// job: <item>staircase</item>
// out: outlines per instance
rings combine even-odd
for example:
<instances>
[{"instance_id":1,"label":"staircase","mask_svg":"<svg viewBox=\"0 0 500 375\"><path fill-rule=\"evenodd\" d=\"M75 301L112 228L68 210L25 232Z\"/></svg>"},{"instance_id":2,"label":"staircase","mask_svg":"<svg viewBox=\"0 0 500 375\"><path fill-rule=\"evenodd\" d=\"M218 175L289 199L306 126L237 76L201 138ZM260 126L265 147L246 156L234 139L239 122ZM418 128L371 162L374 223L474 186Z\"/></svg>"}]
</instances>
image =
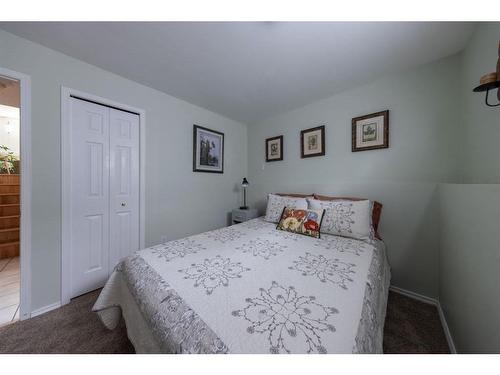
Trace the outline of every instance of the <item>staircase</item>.
<instances>
[{"instance_id":1,"label":"staircase","mask_svg":"<svg viewBox=\"0 0 500 375\"><path fill-rule=\"evenodd\" d=\"M20 226L20 183L19 175L15 174L0 174L0 259L19 256Z\"/></svg>"}]
</instances>

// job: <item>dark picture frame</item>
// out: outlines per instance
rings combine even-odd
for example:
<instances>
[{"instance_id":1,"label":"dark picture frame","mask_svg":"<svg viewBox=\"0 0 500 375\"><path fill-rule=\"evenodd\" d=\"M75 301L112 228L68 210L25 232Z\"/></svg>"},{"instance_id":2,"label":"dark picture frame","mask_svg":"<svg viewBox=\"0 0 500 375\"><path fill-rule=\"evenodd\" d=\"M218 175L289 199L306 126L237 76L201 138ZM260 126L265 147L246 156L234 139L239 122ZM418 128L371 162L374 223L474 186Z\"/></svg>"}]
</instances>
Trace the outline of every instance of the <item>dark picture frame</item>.
<instances>
[{"instance_id":1,"label":"dark picture frame","mask_svg":"<svg viewBox=\"0 0 500 375\"><path fill-rule=\"evenodd\" d=\"M301 131L300 137L301 149L301 158L306 158L320 156L325 156L325 127L326 126L322 125L317 127L306 129ZM318 150L317 152L314 152L314 148ZM318 139L318 134L320 139ZM305 144L307 140L307 145Z\"/></svg>"},{"instance_id":2,"label":"dark picture frame","mask_svg":"<svg viewBox=\"0 0 500 375\"><path fill-rule=\"evenodd\" d=\"M387 110L352 118L352 152L356 152L363 151L389 148L389 110ZM380 117L382 117L382 122L380 122ZM366 143L366 146L365 146L361 143ZM373 122L369 121L373 118ZM379 134L381 132L384 134Z\"/></svg>"},{"instance_id":3,"label":"dark picture frame","mask_svg":"<svg viewBox=\"0 0 500 375\"><path fill-rule=\"evenodd\" d=\"M283 159L283 135L269 138L268 137L265 141L266 153L266 162L282 161ZM278 155L276 158L273 154L272 156L273 151L273 149L272 151L274 145L280 145L277 147ZM271 153L270 151L271 148Z\"/></svg>"},{"instance_id":4,"label":"dark picture frame","mask_svg":"<svg viewBox=\"0 0 500 375\"><path fill-rule=\"evenodd\" d=\"M193 172L219 173L223 173L224 169L224 133L193 124Z\"/></svg>"}]
</instances>

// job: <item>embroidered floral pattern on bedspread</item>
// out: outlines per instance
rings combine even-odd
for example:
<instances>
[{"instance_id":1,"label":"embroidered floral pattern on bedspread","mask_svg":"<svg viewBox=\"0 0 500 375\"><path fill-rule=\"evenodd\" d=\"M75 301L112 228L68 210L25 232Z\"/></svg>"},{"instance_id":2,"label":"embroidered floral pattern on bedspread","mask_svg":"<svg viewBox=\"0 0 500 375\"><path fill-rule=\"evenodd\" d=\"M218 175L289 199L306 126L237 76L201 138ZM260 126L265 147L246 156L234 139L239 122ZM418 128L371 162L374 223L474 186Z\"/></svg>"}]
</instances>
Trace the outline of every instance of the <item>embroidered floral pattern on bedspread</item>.
<instances>
[{"instance_id":1,"label":"embroidered floral pattern on bedspread","mask_svg":"<svg viewBox=\"0 0 500 375\"><path fill-rule=\"evenodd\" d=\"M323 238L318 240L313 245L327 250L334 250L343 253L350 253L354 255L359 256L367 249L371 246L365 242L359 240L336 236L326 236Z\"/></svg>"},{"instance_id":2,"label":"embroidered floral pattern on bedspread","mask_svg":"<svg viewBox=\"0 0 500 375\"><path fill-rule=\"evenodd\" d=\"M279 253L284 251L287 247L287 245L283 245L276 241L264 240L257 238L256 240L252 240L240 246L236 247L236 250L240 250L244 253L252 254L254 256L258 256L267 260L272 256L276 256Z\"/></svg>"},{"instance_id":3,"label":"embroidered floral pattern on bedspread","mask_svg":"<svg viewBox=\"0 0 500 375\"><path fill-rule=\"evenodd\" d=\"M190 254L195 254L199 251L207 248L204 245L191 238L184 238L151 247L151 252L158 255L158 257L165 259L168 262L174 259L179 258L183 258Z\"/></svg>"},{"instance_id":4,"label":"embroidered floral pattern on bedspread","mask_svg":"<svg viewBox=\"0 0 500 375\"><path fill-rule=\"evenodd\" d=\"M224 228L204 233L203 235L215 241L223 243L230 242L238 239L244 235L244 233L232 227L226 227L228 228Z\"/></svg>"},{"instance_id":5,"label":"embroidered floral pattern on bedspread","mask_svg":"<svg viewBox=\"0 0 500 375\"><path fill-rule=\"evenodd\" d=\"M268 234L279 239L284 240L291 240L296 242L300 240L303 236L290 232L283 231L273 228L270 232L266 233Z\"/></svg>"},{"instance_id":6,"label":"embroidered floral pattern on bedspread","mask_svg":"<svg viewBox=\"0 0 500 375\"><path fill-rule=\"evenodd\" d=\"M228 348L225 344L199 316L185 302L171 286L156 272L148 265L140 255L135 255L122 262L116 271L121 272L128 287L161 348L164 353L228 353Z\"/></svg>"},{"instance_id":7,"label":"embroidered floral pattern on bedspread","mask_svg":"<svg viewBox=\"0 0 500 375\"><path fill-rule=\"evenodd\" d=\"M240 310L233 311L232 315L236 317L242 317L250 323L246 332L267 335L270 353L276 354L281 353L292 353L292 347L294 352L305 353L327 353L326 349L323 345L320 333L326 332L335 333L335 327L328 321L331 316L339 311L335 308L325 306L315 301L315 296L300 296L292 285L286 288L273 281L269 289L259 288L260 296L246 299L247 306Z\"/></svg>"},{"instance_id":8,"label":"embroidered floral pattern on bedspread","mask_svg":"<svg viewBox=\"0 0 500 375\"><path fill-rule=\"evenodd\" d=\"M158 351L168 353L322 353L381 352L385 307L390 271L385 265L385 248L379 243L372 244L351 238L327 235L319 239L273 229L275 225L260 218L251 223L244 223L141 250L123 261L99 298L97 311L106 312L106 318L115 320L121 317L115 312L119 306L124 312L133 307L122 286L124 282L142 315ZM138 351L148 351L151 347L139 344ZM128 327L138 322L127 322Z\"/></svg>"},{"instance_id":9,"label":"embroidered floral pattern on bedspread","mask_svg":"<svg viewBox=\"0 0 500 375\"><path fill-rule=\"evenodd\" d=\"M178 270L180 272L185 274L184 279L194 279L195 281L194 287L203 286L207 294L210 295L217 287L221 286L228 287L230 279L241 278L243 272L251 270L249 268L243 267L240 262L233 263L229 258L222 258L221 256L217 256L211 259L206 259L201 263L195 264L193 263L190 268Z\"/></svg>"},{"instance_id":10,"label":"embroidered floral pattern on bedspread","mask_svg":"<svg viewBox=\"0 0 500 375\"><path fill-rule=\"evenodd\" d=\"M327 282L338 285L342 288L347 290L347 283L354 281L351 277L354 273L355 264L343 262L336 258L327 258L322 255L316 255L308 253L303 257L301 256L298 260L294 261L294 265L289 267L289 269L301 272L303 276L315 276L322 282L326 283Z\"/></svg>"}]
</instances>

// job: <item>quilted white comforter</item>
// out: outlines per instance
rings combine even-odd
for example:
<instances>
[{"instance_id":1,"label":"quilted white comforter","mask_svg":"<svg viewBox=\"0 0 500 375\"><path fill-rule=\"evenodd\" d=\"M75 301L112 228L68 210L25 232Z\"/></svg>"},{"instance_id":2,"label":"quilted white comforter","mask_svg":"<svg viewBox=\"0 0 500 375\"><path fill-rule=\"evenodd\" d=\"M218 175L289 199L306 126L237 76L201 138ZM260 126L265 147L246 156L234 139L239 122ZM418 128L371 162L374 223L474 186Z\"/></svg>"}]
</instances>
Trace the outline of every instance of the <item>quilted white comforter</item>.
<instances>
[{"instance_id":1,"label":"quilted white comforter","mask_svg":"<svg viewBox=\"0 0 500 375\"><path fill-rule=\"evenodd\" d=\"M192 236L142 250L120 263L110 278L93 308L107 327L114 328L123 313L130 339L138 352L195 353L381 353L384 323L390 275L384 245L381 241L371 244L361 241L330 235L317 239L276 230L275 225L259 218L240 224Z\"/></svg>"}]
</instances>

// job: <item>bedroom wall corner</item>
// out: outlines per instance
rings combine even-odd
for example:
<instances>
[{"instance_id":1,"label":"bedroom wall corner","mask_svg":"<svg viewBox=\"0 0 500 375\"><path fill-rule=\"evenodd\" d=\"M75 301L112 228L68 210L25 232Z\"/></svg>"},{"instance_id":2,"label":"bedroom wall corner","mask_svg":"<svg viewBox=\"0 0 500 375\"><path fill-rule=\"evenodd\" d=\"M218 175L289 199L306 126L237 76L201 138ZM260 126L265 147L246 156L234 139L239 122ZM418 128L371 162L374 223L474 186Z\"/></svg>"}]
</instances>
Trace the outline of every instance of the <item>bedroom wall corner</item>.
<instances>
[{"instance_id":1,"label":"bedroom wall corner","mask_svg":"<svg viewBox=\"0 0 500 375\"><path fill-rule=\"evenodd\" d=\"M460 55L455 55L438 61L384 77L366 85L349 90L331 97L248 126L248 173L251 180L250 203L263 211L267 194L273 192L294 192L360 196L380 201L384 204L380 231L387 245L393 277L392 285L433 298L438 298L438 270L439 244L437 189L439 182L454 182L460 177L460 133L455 130L461 116L456 108L459 92ZM390 149L351 153L351 118L385 109L390 109ZM299 130L326 124L326 156L306 159L300 159ZM284 134L284 161L265 163L265 138Z\"/></svg>"},{"instance_id":2,"label":"bedroom wall corner","mask_svg":"<svg viewBox=\"0 0 500 375\"><path fill-rule=\"evenodd\" d=\"M480 76L495 70L500 32L500 22L479 23L462 54L461 70L460 109L462 126L463 150L460 154L461 176L459 180L463 184L440 184L439 189L440 221L439 270L439 298L442 309L459 353L500 353L500 326L497 321L500 314L500 301L497 297L500 280L500 253L499 249L500 235L500 171L498 167L500 160L500 149L497 142L500 137L500 107L493 108L485 106L483 94L473 93L472 89L478 85Z\"/></svg>"},{"instance_id":3,"label":"bedroom wall corner","mask_svg":"<svg viewBox=\"0 0 500 375\"><path fill-rule=\"evenodd\" d=\"M440 184L439 189L440 223L439 299L458 353L500 353L500 326L497 321L500 314L500 300L498 296L498 287L500 283L500 230L500 184Z\"/></svg>"}]
</instances>

